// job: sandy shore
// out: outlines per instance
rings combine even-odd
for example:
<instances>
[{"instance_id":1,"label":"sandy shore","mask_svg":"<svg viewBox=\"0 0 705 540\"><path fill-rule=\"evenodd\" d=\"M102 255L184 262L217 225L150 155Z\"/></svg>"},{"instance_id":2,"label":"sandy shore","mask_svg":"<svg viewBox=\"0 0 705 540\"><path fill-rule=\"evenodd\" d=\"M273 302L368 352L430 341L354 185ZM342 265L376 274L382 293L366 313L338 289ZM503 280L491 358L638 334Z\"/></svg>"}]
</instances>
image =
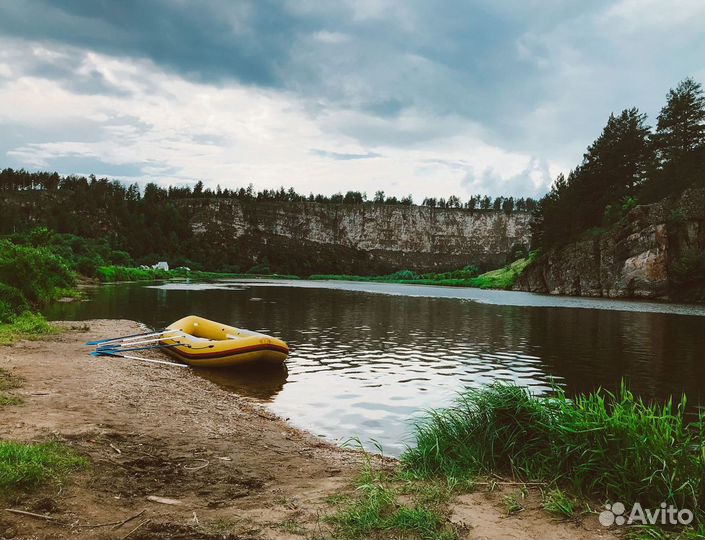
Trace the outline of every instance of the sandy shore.
<instances>
[{"instance_id":1,"label":"sandy shore","mask_svg":"<svg viewBox=\"0 0 705 540\"><path fill-rule=\"evenodd\" d=\"M67 331L46 341L25 341L0 349L0 366L25 379L24 386L15 392L24 399L21 405L4 407L0 413L0 438L27 441L62 440L90 459L90 468L72 475L62 487L49 486L12 503L16 509L52 515L54 522L0 511L0 538L122 538L137 525L144 523L130 538L291 538L330 537L330 530L323 517L332 511L326 500L332 495L352 492L351 483L360 470L361 454L337 447L290 426L253 401L227 391L185 369L90 357L85 340L140 331L133 321L95 320L82 323L64 323ZM539 509L540 495L530 492L525 511L507 518L501 488L490 493L483 491L459 496L452 506L452 520L458 524L464 536L471 538L585 538L606 537L610 534L591 518L578 523L555 520ZM143 511L140 517L117 529L98 525L122 520ZM163 504L147 499L151 496L174 499L180 504Z\"/></svg>"}]
</instances>

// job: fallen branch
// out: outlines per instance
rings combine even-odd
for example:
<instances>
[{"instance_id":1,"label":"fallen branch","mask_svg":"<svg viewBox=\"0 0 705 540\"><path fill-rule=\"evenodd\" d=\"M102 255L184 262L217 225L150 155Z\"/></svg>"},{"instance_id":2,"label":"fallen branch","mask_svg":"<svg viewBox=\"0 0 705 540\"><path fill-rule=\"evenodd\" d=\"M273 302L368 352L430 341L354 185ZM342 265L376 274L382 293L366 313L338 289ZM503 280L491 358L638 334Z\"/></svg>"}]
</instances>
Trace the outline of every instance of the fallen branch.
<instances>
[{"instance_id":1,"label":"fallen branch","mask_svg":"<svg viewBox=\"0 0 705 540\"><path fill-rule=\"evenodd\" d=\"M147 519L139 524L133 529L120 539L121 540L125 540L133 533L146 524L152 521L150 520L152 519Z\"/></svg>"},{"instance_id":2,"label":"fallen branch","mask_svg":"<svg viewBox=\"0 0 705 540\"><path fill-rule=\"evenodd\" d=\"M118 447L111 443L109 443L109 445L116 453L121 454L122 454L122 452Z\"/></svg>"},{"instance_id":3,"label":"fallen branch","mask_svg":"<svg viewBox=\"0 0 705 540\"><path fill-rule=\"evenodd\" d=\"M122 521L115 524L113 528L113 530L117 530L118 529L127 523L135 519L145 513L146 509L143 509L143 510L136 514Z\"/></svg>"},{"instance_id":4,"label":"fallen branch","mask_svg":"<svg viewBox=\"0 0 705 540\"><path fill-rule=\"evenodd\" d=\"M49 521L59 521L58 519L53 517L41 514L25 511L23 510L6 508L5 511L13 513L33 517L43 519Z\"/></svg>"},{"instance_id":5,"label":"fallen branch","mask_svg":"<svg viewBox=\"0 0 705 540\"><path fill-rule=\"evenodd\" d=\"M184 503L179 500L156 496L151 495L147 497L147 500L158 503L162 504L171 505L181 505Z\"/></svg>"}]
</instances>

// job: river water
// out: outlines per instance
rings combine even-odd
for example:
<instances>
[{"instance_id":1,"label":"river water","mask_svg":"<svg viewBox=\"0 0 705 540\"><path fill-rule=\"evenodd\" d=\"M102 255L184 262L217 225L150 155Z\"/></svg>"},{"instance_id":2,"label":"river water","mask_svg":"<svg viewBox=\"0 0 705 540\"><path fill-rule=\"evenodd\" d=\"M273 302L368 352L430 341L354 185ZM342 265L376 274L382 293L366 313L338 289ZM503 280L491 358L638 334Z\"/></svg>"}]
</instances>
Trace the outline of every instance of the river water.
<instances>
[{"instance_id":1,"label":"river water","mask_svg":"<svg viewBox=\"0 0 705 540\"><path fill-rule=\"evenodd\" d=\"M603 387L614 390L624 378L635 392L651 401L686 393L692 406L705 405L705 307L639 302L557 297L515 292L371 283L239 280L213 283L134 283L106 285L87 289L88 302L52 305L45 313L51 319L127 318L160 328L185 315L196 314L235 326L261 331L284 339L292 348L286 370L248 371L199 370L203 376L224 387L262 402L295 425L340 443L355 436L365 443L377 441L388 455L398 455L410 440L411 422L429 408L448 405L462 388L483 386L497 380L515 382L543 394L555 383L564 387L570 393Z\"/></svg>"}]
</instances>

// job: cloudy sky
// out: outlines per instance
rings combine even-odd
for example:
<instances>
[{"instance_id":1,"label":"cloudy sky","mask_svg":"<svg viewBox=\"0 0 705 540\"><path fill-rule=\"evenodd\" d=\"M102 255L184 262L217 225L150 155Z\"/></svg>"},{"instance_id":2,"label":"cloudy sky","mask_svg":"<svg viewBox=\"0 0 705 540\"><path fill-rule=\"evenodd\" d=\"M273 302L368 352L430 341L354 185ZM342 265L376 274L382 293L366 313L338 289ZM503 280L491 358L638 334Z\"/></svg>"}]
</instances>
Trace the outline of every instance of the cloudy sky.
<instances>
[{"instance_id":1,"label":"cloudy sky","mask_svg":"<svg viewBox=\"0 0 705 540\"><path fill-rule=\"evenodd\" d=\"M416 197L482 194L540 196L559 172L574 167L611 112L636 105L649 114L652 124L669 88L688 75L705 83L705 3L701 0L590 0L445 1L325 0L191 2L170 0L75 1L3 0L0 4L0 167L26 168L178 184L201 180L212 186L294 187L300 192L332 193L351 189Z\"/></svg>"}]
</instances>

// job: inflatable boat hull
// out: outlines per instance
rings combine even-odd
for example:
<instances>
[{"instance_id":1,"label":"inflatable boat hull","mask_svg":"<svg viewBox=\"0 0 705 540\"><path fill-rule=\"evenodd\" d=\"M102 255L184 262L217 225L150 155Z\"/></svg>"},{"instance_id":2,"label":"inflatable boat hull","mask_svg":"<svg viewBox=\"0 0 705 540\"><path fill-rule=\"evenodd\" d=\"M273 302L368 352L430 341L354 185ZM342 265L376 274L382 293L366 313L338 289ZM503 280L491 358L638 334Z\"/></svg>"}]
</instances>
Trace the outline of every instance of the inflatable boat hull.
<instances>
[{"instance_id":1,"label":"inflatable boat hull","mask_svg":"<svg viewBox=\"0 0 705 540\"><path fill-rule=\"evenodd\" d=\"M176 331L173 337L166 337L161 340L162 344L167 346L164 350L179 360L192 366L217 367L263 364L283 364L289 353L288 345L281 340L261 333L237 328L195 316L187 316L169 325L167 329Z\"/></svg>"}]
</instances>

